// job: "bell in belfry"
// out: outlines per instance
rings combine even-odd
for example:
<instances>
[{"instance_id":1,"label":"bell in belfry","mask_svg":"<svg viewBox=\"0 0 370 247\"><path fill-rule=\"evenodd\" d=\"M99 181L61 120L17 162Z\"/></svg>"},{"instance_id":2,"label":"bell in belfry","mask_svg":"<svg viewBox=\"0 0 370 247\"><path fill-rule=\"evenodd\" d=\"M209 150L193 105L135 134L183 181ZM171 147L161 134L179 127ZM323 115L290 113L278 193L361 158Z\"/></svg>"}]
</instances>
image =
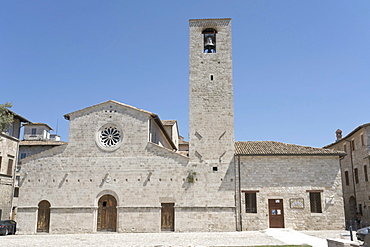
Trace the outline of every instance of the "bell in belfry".
<instances>
[{"instance_id":1,"label":"bell in belfry","mask_svg":"<svg viewBox=\"0 0 370 247\"><path fill-rule=\"evenodd\" d=\"M215 53L215 48L214 35L207 35L205 44L204 45L204 49L205 53Z\"/></svg>"}]
</instances>

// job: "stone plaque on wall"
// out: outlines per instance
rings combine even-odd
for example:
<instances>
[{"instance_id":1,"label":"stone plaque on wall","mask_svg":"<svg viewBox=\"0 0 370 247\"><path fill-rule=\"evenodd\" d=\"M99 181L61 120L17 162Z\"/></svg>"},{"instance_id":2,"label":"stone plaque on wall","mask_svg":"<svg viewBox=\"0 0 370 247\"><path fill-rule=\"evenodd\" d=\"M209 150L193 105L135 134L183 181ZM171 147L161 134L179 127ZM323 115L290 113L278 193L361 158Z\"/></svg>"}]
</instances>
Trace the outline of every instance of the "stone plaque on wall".
<instances>
[{"instance_id":1,"label":"stone plaque on wall","mask_svg":"<svg viewBox=\"0 0 370 247\"><path fill-rule=\"evenodd\" d=\"M304 199L302 198L292 198L288 201L290 202L290 208L297 209L304 209Z\"/></svg>"}]
</instances>

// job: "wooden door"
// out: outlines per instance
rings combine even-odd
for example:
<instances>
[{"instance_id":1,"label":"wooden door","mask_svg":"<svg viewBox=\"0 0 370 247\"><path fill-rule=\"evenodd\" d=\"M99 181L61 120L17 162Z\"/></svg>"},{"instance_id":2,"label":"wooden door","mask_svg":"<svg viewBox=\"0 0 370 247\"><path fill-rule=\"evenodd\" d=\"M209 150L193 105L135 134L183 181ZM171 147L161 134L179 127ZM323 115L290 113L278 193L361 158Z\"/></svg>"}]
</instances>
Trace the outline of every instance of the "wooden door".
<instances>
[{"instance_id":1,"label":"wooden door","mask_svg":"<svg viewBox=\"0 0 370 247\"><path fill-rule=\"evenodd\" d=\"M284 219L283 200L281 199L270 199L268 200L269 212L269 227L272 228L284 228Z\"/></svg>"},{"instance_id":2,"label":"wooden door","mask_svg":"<svg viewBox=\"0 0 370 247\"><path fill-rule=\"evenodd\" d=\"M51 206L49 202L44 200L45 201L41 201L38 205L38 209L37 228L37 232L49 232L50 220L50 206Z\"/></svg>"},{"instance_id":3,"label":"wooden door","mask_svg":"<svg viewBox=\"0 0 370 247\"><path fill-rule=\"evenodd\" d=\"M117 202L115 198L113 196L109 195L104 195L99 199L98 206L98 211L97 230L100 231L116 231L117 215Z\"/></svg>"},{"instance_id":4,"label":"wooden door","mask_svg":"<svg viewBox=\"0 0 370 247\"><path fill-rule=\"evenodd\" d=\"M174 203L162 203L161 206L161 230L164 231L174 231Z\"/></svg>"}]
</instances>

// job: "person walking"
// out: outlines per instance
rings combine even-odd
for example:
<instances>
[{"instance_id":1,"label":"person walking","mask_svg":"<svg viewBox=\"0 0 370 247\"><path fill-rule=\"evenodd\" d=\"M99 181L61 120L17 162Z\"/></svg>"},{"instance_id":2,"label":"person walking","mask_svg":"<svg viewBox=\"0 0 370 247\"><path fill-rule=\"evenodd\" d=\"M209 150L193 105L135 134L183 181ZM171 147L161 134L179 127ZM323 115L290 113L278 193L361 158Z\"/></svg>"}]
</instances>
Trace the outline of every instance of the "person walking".
<instances>
[{"instance_id":1,"label":"person walking","mask_svg":"<svg viewBox=\"0 0 370 247\"><path fill-rule=\"evenodd\" d=\"M356 226L356 230L360 229L361 221L361 214L360 216L359 212L357 212L355 218Z\"/></svg>"}]
</instances>

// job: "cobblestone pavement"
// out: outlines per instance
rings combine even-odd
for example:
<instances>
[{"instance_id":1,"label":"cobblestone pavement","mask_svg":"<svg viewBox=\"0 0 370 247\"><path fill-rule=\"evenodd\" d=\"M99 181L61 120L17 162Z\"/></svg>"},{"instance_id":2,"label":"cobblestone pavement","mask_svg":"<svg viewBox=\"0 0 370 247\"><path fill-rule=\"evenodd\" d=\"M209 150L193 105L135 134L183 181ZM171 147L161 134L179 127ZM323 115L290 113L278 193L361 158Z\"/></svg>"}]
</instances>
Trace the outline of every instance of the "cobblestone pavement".
<instances>
[{"instance_id":1,"label":"cobblestone pavement","mask_svg":"<svg viewBox=\"0 0 370 247\"><path fill-rule=\"evenodd\" d=\"M91 246L107 246L111 247L118 246L144 246L153 247L186 246L243 246L266 245L298 244L310 244L315 247L322 247L327 246L326 242L326 238L340 238L340 233L349 235L346 230L326 231L306 231L300 232L289 229L284 229L278 230L272 229L268 229L263 231L227 232L206 232L184 233L104 233L82 234L48 234L26 235L16 235L0 236L0 246L21 246L34 247L38 246L42 247L57 246L76 246L80 247Z\"/></svg>"}]
</instances>

